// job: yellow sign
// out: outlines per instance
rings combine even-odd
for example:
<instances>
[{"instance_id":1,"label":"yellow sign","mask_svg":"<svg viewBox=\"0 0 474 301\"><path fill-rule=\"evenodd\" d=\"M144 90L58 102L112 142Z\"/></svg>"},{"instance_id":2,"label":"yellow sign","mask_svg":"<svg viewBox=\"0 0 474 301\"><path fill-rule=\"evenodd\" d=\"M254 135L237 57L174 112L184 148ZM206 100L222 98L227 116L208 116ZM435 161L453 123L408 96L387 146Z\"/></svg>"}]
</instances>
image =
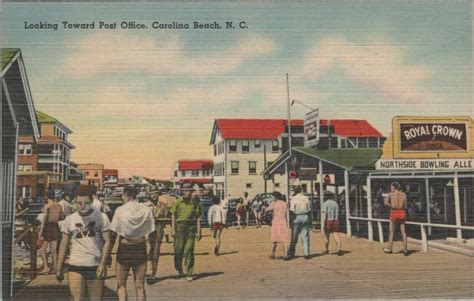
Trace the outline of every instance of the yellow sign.
<instances>
[{"instance_id":1,"label":"yellow sign","mask_svg":"<svg viewBox=\"0 0 474 301\"><path fill-rule=\"evenodd\" d=\"M473 126L473 122L471 118L466 116L435 117L398 116L393 118L392 123L392 133L387 139L383 151L382 159L449 159L474 158Z\"/></svg>"}]
</instances>

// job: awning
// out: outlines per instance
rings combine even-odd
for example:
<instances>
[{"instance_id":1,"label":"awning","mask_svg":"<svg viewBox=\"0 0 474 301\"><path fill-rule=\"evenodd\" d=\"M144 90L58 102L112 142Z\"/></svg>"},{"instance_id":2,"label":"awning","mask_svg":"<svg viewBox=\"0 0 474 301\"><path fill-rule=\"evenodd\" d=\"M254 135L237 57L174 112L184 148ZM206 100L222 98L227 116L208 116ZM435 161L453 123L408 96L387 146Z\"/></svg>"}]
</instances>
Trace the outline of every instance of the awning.
<instances>
[{"instance_id":1,"label":"awning","mask_svg":"<svg viewBox=\"0 0 474 301\"><path fill-rule=\"evenodd\" d=\"M212 179L198 178L194 179L181 179L180 178L179 183L190 183L207 184L212 183Z\"/></svg>"},{"instance_id":2,"label":"awning","mask_svg":"<svg viewBox=\"0 0 474 301\"><path fill-rule=\"evenodd\" d=\"M277 158L277 159L264 170L261 173L264 177L268 179L270 176L284 164L285 164L290 157L289 152L289 150L288 150Z\"/></svg>"}]
</instances>

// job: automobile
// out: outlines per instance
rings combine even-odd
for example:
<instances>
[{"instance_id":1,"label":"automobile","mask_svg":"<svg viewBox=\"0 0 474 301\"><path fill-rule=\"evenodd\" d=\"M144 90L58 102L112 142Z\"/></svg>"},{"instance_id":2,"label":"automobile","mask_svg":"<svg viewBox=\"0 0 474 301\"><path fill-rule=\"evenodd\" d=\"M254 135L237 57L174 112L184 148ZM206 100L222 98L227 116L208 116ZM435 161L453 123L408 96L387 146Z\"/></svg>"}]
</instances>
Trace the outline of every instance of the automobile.
<instances>
[{"instance_id":1,"label":"automobile","mask_svg":"<svg viewBox=\"0 0 474 301\"><path fill-rule=\"evenodd\" d=\"M104 202L108 205L111 210L111 215L112 217L115 211L119 206L123 205L123 200L121 196L113 196L111 195L106 197Z\"/></svg>"},{"instance_id":2,"label":"automobile","mask_svg":"<svg viewBox=\"0 0 474 301\"><path fill-rule=\"evenodd\" d=\"M179 189L170 189L168 192L169 195L172 196L177 197L181 196L181 193Z\"/></svg>"},{"instance_id":3,"label":"automobile","mask_svg":"<svg viewBox=\"0 0 474 301\"><path fill-rule=\"evenodd\" d=\"M118 187L114 188L110 194L110 196L115 197L121 197L123 193L124 187Z\"/></svg>"},{"instance_id":4,"label":"automobile","mask_svg":"<svg viewBox=\"0 0 474 301\"><path fill-rule=\"evenodd\" d=\"M165 187L161 187L157 190L162 194L169 193L171 190L171 188L164 186Z\"/></svg>"},{"instance_id":5,"label":"automobile","mask_svg":"<svg viewBox=\"0 0 474 301\"><path fill-rule=\"evenodd\" d=\"M240 197L233 197L235 198L230 198L228 201L228 206L226 218L226 223L227 225L231 225L237 220L236 213L237 204L242 200L244 199Z\"/></svg>"},{"instance_id":6,"label":"automobile","mask_svg":"<svg viewBox=\"0 0 474 301\"><path fill-rule=\"evenodd\" d=\"M204 197L200 198L200 203L202 208L201 225L206 226L208 225L208 219L207 221L208 212L210 208L213 204L213 201L211 197Z\"/></svg>"}]
</instances>

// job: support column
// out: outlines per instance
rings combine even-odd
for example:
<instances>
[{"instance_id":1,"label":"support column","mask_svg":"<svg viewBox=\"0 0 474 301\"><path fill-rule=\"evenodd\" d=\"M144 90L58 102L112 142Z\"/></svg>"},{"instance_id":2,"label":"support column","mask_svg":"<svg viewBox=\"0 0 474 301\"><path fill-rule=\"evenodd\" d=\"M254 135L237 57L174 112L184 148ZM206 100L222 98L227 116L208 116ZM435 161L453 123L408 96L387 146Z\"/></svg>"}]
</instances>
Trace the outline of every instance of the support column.
<instances>
[{"instance_id":1,"label":"support column","mask_svg":"<svg viewBox=\"0 0 474 301\"><path fill-rule=\"evenodd\" d=\"M430 194L429 179L427 178L425 178L425 187L427 206L426 204L427 212L427 223L431 223L430 203ZM428 236L431 236L431 227L428 227Z\"/></svg>"},{"instance_id":2,"label":"support column","mask_svg":"<svg viewBox=\"0 0 474 301\"><path fill-rule=\"evenodd\" d=\"M368 176L367 179L367 216L370 220L372 217L372 207L371 180L370 176ZM368 223L368 237L369 241L373 241L373 226L372 221L369 220Z\"/></svg>"},{"instance_id":3,"label":"support column","mask_svg":"<svg viewBox=\"0 0 474 301\"><path fill-rule=\"evenodd\" d=\"M459 191L459 185L458 176L456 172L454 175L454 194L455 208L456 222L456 226L461 226L461 211ZM462 240L462 231L461 229L457 229L457 239Z\"/></svg>"},{"instance_id":4,"label":"support column","mask_svg":"<svg viewBox=\"0 0 474 301\"><path fill-rule=\"evenodd\" d=\"M351 228L351 226L349 218L350 215L349 200L350 193L349 188L350 188L349 181L349 173L346 169L344 172L345 196L345 203L346 219L346 223L347 235L350 236L352 235Z\"/></svg>"},{"instance_id":5,"label":"support column","mask_svg":"<svg viewBox=\"0 0 474 301\"><path fill-rule=\"evenodd\" d=\"M320 216L319 216L321 223L322 221L322 208L324 196L324 192L323 173L323 165L321 160L318 161L319 165L319 172L320 196L319 195L320 202ZM323 226L324 225L321 225L321 229Z\"/></svg>"}]
</instances>

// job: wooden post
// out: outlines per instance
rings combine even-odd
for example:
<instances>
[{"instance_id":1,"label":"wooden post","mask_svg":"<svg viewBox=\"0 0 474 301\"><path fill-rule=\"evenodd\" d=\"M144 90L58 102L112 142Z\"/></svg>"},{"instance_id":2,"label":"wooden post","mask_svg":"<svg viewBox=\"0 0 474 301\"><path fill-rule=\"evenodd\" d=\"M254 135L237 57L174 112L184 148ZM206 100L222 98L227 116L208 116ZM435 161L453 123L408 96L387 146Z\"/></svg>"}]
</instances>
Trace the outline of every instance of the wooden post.
<instances>
[{"instance_id":1,"label":"wooden post","mask_svg":"<svg viewBox=\"0 0 474 301\"><path fill-rule=\"evenodd\" d=\"M423 225L420 225L421 229L422 241L422 249L424 253L428 252L428 240L427 236L426 231Z\"/></svg>"},{"instance_id":2,"label":"wooden post","mask_svg":"<svg viewBox=\"0 0 474 301\"><path fill-rule=\"evenodd\" d=\"M456 226L460 227L461 225L461 211L459 191L459 185L458 176L456 172L454 175L454 194L455 208L456 222ZM457 231L457 238L458 240L462 240L462 230L458 228Z\"/></svg>"},{"instance_id":3,"label":"wooden post","mask_svg":"<svg viewBox=\"0 0 474 301\"><path fill-rule=\"evenodd\" d=\"M430 194L429 179L427 178L425 178L425 186L427 206L426 205L427 211L427 222L430 223L431 223L430 203ZM428 234L430 237L431 233L431 227L428 227Z\"/></svg>"},{"instance_id":4,"label":"wooden post","mask_svg":"<svg viewBox=\"0 0 474 301\"><path fill-rule=\"evenodd\" d=\"M369 219L372 219L372 207L371 188L371 179L369 175L367 178L367 215ZM368 237L369 241L373 241L373 232L372 221L369 220L368 223Z\"/></svg>"},{"instance_id":5,"label":"wooden post","mask_svg":"<svg viewBox=\"0 0 474 301\"><path fill-rule=\"evenodd\" d=\"M384 242L383 232L382 223L380 221L377 221L378 231L379 237L379 241L383 246Z\"/></svg>"},{"instance_id":6,"label":"wooden post","mask_svg":"<svg viewBox=\"0 0 474 301\"><path fill-rule=\"evenodd\" d=\"M319 160L318 163L319 170L319 174L320 194L319 199L320 197L320 211L319 218L321 222L322 220L322 208L324 196L324 192L323 173L323 165L321 160ZM323 226L324 225L321 225L321 229Z\"/></svg>"},{"instance_id":7,"label":"wooden post","mask_svg":"<svg viewBox=\"0 0 474 301\"><path fill-rule=\"evenodd\" d=\"M350 193L349 188L350 188L349 183L349 174L348 170L344 170L344 174L345 194L345 207L346 215L346 225L347 235L350 236L352 235L351 226L349 218L350 215L349 200Z\"/></svg>"}]
</instances>

